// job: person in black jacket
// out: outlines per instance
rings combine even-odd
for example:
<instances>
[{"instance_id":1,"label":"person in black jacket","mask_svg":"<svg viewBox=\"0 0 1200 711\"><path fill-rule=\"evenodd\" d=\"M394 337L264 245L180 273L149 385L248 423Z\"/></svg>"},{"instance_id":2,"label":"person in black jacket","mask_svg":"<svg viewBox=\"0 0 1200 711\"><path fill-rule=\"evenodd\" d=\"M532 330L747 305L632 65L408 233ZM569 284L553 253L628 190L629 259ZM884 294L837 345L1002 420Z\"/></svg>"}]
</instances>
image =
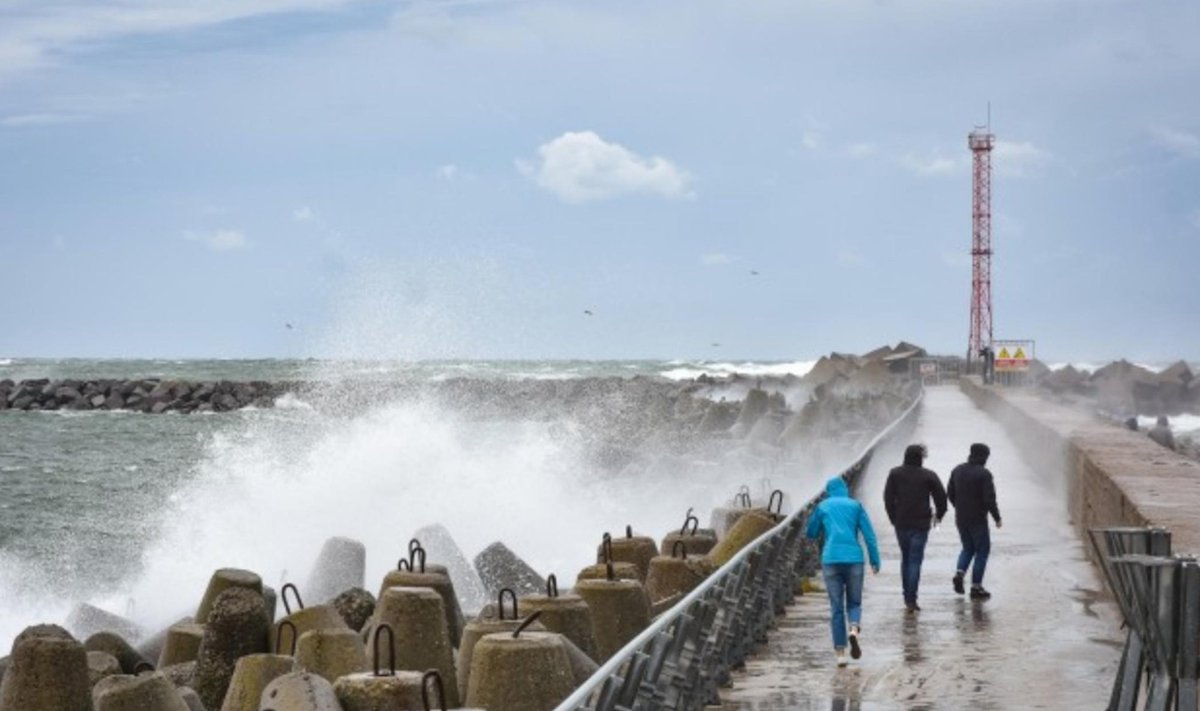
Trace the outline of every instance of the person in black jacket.
<instances>
[{"instance_id":1,"label":"person in black jacket","mask_svg":"<svg viewBox=\"0 0 1200 711\"><path fill-rule=\"evenodd\" d=\"M884 498L887 515L895 530L901 554L901 573L905 603L908 612L913 613L920 610L917 600L921 568L929 532L934 516L939 523L947 511L946 493L937 474L921 465L928 453L924 445L912 444L905 449L903 465L892 469L885 484ZM935 510L931 511L930 504L931 498Z\"/></svg>"},{"instance_id":2,"label":"person in black jacket","mask_svg":"<svg viewBox=\"0 0 1200 711\"><path fill-rule=\"evenodd\" d=\"M955 593L964 594L964 579L968 566L972 566L972 583L970 593L972 599L988 599L991 595L982 585L984 574L990 551L990 532L987 516L991 515L998 528L1002 527L1002 520L997 506L993 475L985 466L991 450L986 444L978 443L971 445L967 462L956 467L951 474L948 487L948 498L955 508L955 518L962 545L953 582Z\"/></svg>"}]
</instances>

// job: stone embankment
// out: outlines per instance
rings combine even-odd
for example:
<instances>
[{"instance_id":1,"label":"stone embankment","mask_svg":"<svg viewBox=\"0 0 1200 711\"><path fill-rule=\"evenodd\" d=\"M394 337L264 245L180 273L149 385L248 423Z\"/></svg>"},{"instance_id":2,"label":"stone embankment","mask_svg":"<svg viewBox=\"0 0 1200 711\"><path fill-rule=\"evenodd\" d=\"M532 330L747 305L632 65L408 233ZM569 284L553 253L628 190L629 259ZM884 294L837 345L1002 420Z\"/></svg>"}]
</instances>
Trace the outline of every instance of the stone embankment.
<instances>
[{"instance_id":1,"label":"stone embankment","mask_svg":"<svg viewBox=\"0 0 1200 711\"><path fill-rule=\"evenodd\" d=\"M1053 477L1064 471L1072 522L1082 534L1090 527L1159 525L1172 530L1175 551L1200 553L1200 468L1200 464L1156 444L1142 434L1125 429L1080 407L1053 403L1035 393L1016 389L983 386L975 379L960 380L964 392L1000 422L1019 446L1030 465Z\"/></svg>"},{"instance_id":2,"label":"stone embankment","mask_svg":"<svg viewBox=\"0 0 1200 711\"><path fill-rule=\"evenodd\" d=\"M75 379L53 380L43 378L17 381L0 380L0 410L8 409L29 411L48 410L127 410L157 414L168 412L224 412L252 406L269 407L281 396L298 388L299 383L237 382L226 381L192 382L177 380L79 380Z\"/></svg>"},{"instance_id":3,"label":"stone embankment","mask_svg":"<svg viewBox=\"0 0 1200 711\"><path fill-rule=\"evenodd\" d=\"M1032 373L1036 386L1049 393L1063 396L1090 399L1099 408L1111 414L1124 417L1137 414L1146 415L1175 415L1186 412L1200 413L1200 381L1186 362L1180 361L1158 373L1121 359L1091 372L1068 366L1052 371L1039 363Z\"/></svg>"}]
</instances>

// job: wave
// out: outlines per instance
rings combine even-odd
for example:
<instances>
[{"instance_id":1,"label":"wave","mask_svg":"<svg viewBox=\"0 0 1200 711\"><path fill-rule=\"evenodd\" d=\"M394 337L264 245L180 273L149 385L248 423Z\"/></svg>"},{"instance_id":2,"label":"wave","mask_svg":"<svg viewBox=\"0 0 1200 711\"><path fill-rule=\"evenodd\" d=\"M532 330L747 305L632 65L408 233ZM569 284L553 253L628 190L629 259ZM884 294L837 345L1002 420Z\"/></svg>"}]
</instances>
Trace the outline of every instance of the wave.
<instances>
[{"instance_id":1,"label":"wave","mask_svg":"<svg viewBox=\"0 0 1200 711\"><path fill-rule=\"evenodd\" d=\"M732 375L757 376L780 376L791 375L802 377L814 367L817 361L773 362L744 362L740 363L718 362L710 363L706 362L694 363L662 371L660 376L673 380L690 380L705 375L712 377L723 377Z\"/></svg>"}]
</instances>

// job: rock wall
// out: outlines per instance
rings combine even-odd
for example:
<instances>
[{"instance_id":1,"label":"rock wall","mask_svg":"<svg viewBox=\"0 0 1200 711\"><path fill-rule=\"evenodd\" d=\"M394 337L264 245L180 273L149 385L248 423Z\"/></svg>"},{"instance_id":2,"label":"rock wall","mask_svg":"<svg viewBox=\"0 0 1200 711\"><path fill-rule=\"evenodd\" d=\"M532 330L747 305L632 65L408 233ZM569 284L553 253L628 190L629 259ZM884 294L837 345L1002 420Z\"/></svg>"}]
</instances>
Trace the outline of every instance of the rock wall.
<instances>
[{"instance_id":1,"label":"rock wall","mask_svg":"<svg viewBox=\"0 0 1200 711\"><path fill-rule=\"evenodd\" d=\"M1099 419L1085 411L1052 403L1027 390L984 386L975 378L961 378L959 387L979 406L997 419L1022 449L1022 454L1032 466L1057 479L1067 489L1070 519L1082 536L1091 527L1127 525L1136 526L1151 525L1162 526L1172 530L1175 552L1200 552L1200 464L1160 446L1143 435Z\"/></svg>"},{"instance_id":2,"label":"rock wall","mask_svg":"<svg viewBox=\"0 0 1200 711\"><path fill-rule=\"evenodd\" d=\"M9 409L31 411L44 410L128 410L151 413L180 412L230 411L253 405L261 407L271 406L278 397L297 388L299 383L237 382L226 381L194 382L179 380L52 380L43 378L18 381L0 380L0 410Z\"/></svg>"}]
</instances>

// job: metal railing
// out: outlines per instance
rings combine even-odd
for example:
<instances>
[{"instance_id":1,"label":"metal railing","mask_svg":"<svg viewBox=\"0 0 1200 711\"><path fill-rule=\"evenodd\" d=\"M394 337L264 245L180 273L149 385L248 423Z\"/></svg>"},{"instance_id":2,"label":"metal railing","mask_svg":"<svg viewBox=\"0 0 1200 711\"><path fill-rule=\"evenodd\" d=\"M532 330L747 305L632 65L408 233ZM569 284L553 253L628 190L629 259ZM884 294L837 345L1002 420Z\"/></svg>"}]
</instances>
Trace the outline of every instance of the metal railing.
<instances>
[{"instance_id":1,"label":"metal railing","mask_svg":"<svg viewBox=\"0 0 1200 711\"><path fill-rule=\"evenodd\" d=\"M602 665L593 676L557 707L556 711L697 711L710 702L719 702L718 688L729 680L729 671L743 662L756 643L764 642L775 617L794 599L798 577L813 572L819 564L819 550L804 535L804 525L823 494L813 498L749 544ZM924 395L920 391L906 411L868 444L842 475L851 485L863 473L878 445L911 420Z\"/></svg>"},{"instance_id":2,"label":"metal railing","mask_svg":"<svg viewBox=\"0 0 1200 711\"><path fill-rule=\"evenodd\" d=\"M1127 639L1113 685L1107 711L1166 711L1173 709L1195 711L1200 707L1197 686L1200 673L1200 567L1194 557L1171 555L1171 534L1165 528L1090 528L1089 534L1106 579L1128 627ZM1144 693L1143 703L1139 707L1139 697Z\"/></svg>"}]
</instances>

